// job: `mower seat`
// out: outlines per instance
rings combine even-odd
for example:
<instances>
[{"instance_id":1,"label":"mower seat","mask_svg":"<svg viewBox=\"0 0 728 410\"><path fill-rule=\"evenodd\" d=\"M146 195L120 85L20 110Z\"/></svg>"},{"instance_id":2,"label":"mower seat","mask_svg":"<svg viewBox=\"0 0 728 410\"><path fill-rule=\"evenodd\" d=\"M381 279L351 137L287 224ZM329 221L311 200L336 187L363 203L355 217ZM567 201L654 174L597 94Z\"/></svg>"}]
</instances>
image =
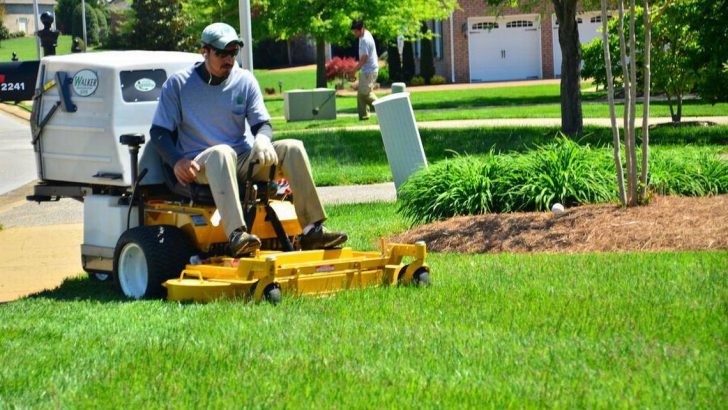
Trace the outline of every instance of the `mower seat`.
<instances>
[{"instance_id":1,"label":"mower seat","mask_svg":"<svg viewBox=\"0 0 728 410\"><path fill-rule=\"evenodd\" d=\"M168 190L173 194L196 203L211 205L215 203L209 185L193 183L185 185L183 185L177 180L172 167L164 163L162 165L164 183Z\"/></svg>"}]
</instances>

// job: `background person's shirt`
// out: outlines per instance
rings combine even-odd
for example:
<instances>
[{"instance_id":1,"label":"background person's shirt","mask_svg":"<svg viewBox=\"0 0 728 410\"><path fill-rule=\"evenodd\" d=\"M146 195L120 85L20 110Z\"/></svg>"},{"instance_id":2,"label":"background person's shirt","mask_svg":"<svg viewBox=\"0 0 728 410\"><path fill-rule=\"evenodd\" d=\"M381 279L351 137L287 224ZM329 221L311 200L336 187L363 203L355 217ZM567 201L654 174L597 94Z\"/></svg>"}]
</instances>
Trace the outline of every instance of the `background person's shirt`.
<instances>
[{"instance_id":1,"label":"background person's shirt","mask_svg":"<svg viewBox=\"0 0 728 410\"><path fill-rule=\"evenodd\" d=\"M369 56L366 62L361 68L361 72L366 73L370 73L379 70L378 62L378 58L375 43L373 38L371 34L368 30L364 30L364 34L360 37L359 42L359 56L360 60L363 55Z\"/></svg>"},{"instance_id":2,"label":"background person's shirt","mask_svg":"<svg viewBox=\"0 0 728 410\"><path fill-rule=\"evenodd\" d=\"M235 65L227 79L218 85L211 85L205 82L195 70L196 65L171 75L163 85L159 103L152 121L153 125L177 132L177 147L187 159L193 159L202 151L214 145L225 144L231 146L239 155L251 149L254 139L246 127L246 122L253 126L270 120L270 116L265 106L258 82L250 72Z\"/></svg>"}]
</instances>

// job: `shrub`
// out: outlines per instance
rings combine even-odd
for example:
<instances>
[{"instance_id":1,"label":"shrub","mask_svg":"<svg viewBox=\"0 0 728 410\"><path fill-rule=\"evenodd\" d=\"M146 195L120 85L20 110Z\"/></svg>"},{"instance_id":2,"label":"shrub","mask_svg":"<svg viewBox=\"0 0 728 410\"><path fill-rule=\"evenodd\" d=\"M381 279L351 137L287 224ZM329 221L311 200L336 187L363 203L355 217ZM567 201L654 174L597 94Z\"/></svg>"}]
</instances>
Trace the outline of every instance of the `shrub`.
<instances>
[{"instance_id":1,"label":"shrub","mask_svg":"<svg viewBox=\"0 0 728 410\"><path fill-rule=\"evenodd\" d=\"M398 82L402 81L402 66L400 57L396 42L388 44L387 55L387 64L389 72L389 78L391 82Z\"/></svg>"},{"instance_id":2,"label":"shrub","mask_svg":"<svg viewBox=\"0 0 728 410\"><path fill-rule=\"evenodd\" d=\"M521 157L519 161L514 162L515 166L508 174L508 184L513 187L509 192L509 210L541 211L550 209L553 203L558 202L566 206L570 206L588 203L606 202L616 198L616 180L608 169L608 157L594 154L588 145L582 146L562 136L553 143L541 147Z\"/></svg>"},{"instance_id":3,"label":"shrub","mask_svg":"<svg viewBox=\"0 0 728 410\"><path fill-rule=\"evenodd\" d=\"M500 211L503 207L502 201L504 197L503 189L505 185L501 183L500 175L504 172L504 164L508 158L496 155L492 152L484 158L476 158L468 156L459 156L453 159L448 159L435 164L425 171L420 171L408 179L398 190L399 204L398 211L407 219L414 223L421 222L425 223L458 215L469 215Z\"/></svg>"},{"instance_id":4,"label":"shrub","mask_svg":"<svg viewBox=\"0 0 728 410\"><path fill-rule=\"evenodd\" d=\"M484 157L460 156L433 164L430 168L416 172L398 190L399 201L398 210L411 223L424 223L459 215L480 214L490 212L539 211L548 210L555 201L569 206L617 201L617 187L611 148L592 149L588 145L582 146L562 136L555 141L523 154L508 154L496 155L492 151ZM720 159L714 149L678 147L652 150L649 181L651 189L660 194L699 196L728 193L728 162Z\"/></svg>"},{"instance_id":5,"label":"shrub","mask_svg":"<svg viewBox=\"0 0 728 410\"><path fill-rule=\"evenodd\" d=\"M438 75L434 75L430 80L430 84L433 85L441 85L446 83L446 80L444 76Z\"/></svg>"},{"instance_id":6,"label":"shrub","mask_svg":"<svg viewBox=\"0 0 728 410\"><path fill-rule=\"evenodd\" d=\"M376 81L380 84L389 84L390 80L389 70L388 66L384 66L379 68L377 79Z\"/></svg>"},{"instance_id":7,"label":"shrub","mask_svg":"<svg viewBox=\"0 0 728 410\"><path fill-rule=\"evenodd\" d=\"M432 40L428 38L421 38L420 43L420 74L424 79L426 84L430 84L430 79L435 73L433 50ZM426 34L430 31L425 22L423 22L421 26L421 33Z\"/></svg>"},{"instance_id":8,"label":"shrub","mask_svg":"<svg viewBox=\"0 0 728 410\"><path fill-rule=\"evenodd\" d=\"M325 63L325 73L327 81L339 80L339 85L343 86L344 80L355 81L355 74L352 70L356 67L356 59L349 57L343 58L335 57Z\"/></svg>"},{"instance_id":9,"label":"shrub","mask_svg":"<svg viewBox=\"0 0 728 410\"><path fill-rule=\"evenodd\" d=\"M415 74L415 62L414 57L413 42L409 41L405 41L402 54L402 79L405 83L409 83Z\"/></svg>"},{"instance_id":10,"label":"shrub","mask_svg":"<svg viewBox=\"0 0 728 410\"><path fill-rule=\"evenodd\" d=\"M419 76L414 76L410 81L410 85L413 86L420 86L425 84L425 81L423 77Z\"/></svg>"},{"instance_id":11,"label":"shrub","mask_svg":"<svg viewBox=\"0 0 728 410\"><path fill-rule=\"evenodd\" d=\"M10 33L8 29L3 25L2 24L1 20L0 22L0 41L2 40L6 40L10 38Z\"/></svg>"},{"instance_id":12,"label":"shrub","mask_svg":"<svg viewBox=\"0 0 728 410\"><path fill-rule=\"evenodd\" d=\"M728 193L728 163L720 159L713 153L707 153L703 150L687 148L680 148L680 150L672 149L653 151L652 155L649 182L652 190L660 194L667 195L701 196Z\"/></svg>"},{"instance_id":13,"label":"shrub","mask_svg":"<svg viewBox=\"0 0 728 410\"><path fill-rule=\"evenodd\" d=\"M23 31L17 31L10 34L10 38L13 39L18 38L22 38L26 37L26 33Z\"/></svg>"}]
</instances>

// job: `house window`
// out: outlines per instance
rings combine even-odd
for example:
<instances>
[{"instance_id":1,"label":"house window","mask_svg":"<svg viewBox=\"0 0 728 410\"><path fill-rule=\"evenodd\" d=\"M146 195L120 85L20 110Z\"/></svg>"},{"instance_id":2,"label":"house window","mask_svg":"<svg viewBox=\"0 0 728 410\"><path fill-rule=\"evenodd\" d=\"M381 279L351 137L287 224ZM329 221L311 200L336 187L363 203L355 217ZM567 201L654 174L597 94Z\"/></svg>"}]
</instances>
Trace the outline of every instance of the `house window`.
<instances>
[{"instance_id":1,"label":"house window","mask_svg":"<svg viewBox=\"0 0 728 410\"><path fill-rule=\"evenodd\" d=\"M443 39L442 35L443 31L443 25L442 21L433 21L433 34L436 36L432 39L433 43L433 52L435 60L440 60L444 57Z\"/></svg>"},{"instance_id":2,"label":"house window","mask_svg":"<svg viewBox=\"0 0 728 410\"><path fill-rule=\"evenodd\" d=\"M531 21L517 20L515 21L507 22L506 27L509 28L532 27L533 27L533 22Z\"/></svg>"},{"instance_id":3,"label":"house window","mask_svg":"<svg viewBox=\"0 0 728 410\"><path fill-rule=\"evenodd\" d=\"M472 25L472 30L490 30L499 28L499 27L498 23L492 22L479 22L481 23L476 23Z\"/></svg>"},{"instance_id":4,"label":"house window","mask_svg":"<svg viewBox=\"0 0 728 410\"><path fill-rule=\"evenodd\" d=\"M18 30L18 31L27 33L28 31L28 19L26 18L18 18L17 22Z\"/></svg>"},{"instance_id":5,"label":"house window","mask_svg":"<svg viewBox=\"0 0 728 410\"><path fill-rule=\"evenodd\" d=\"M443 48L442 31L442 21L432 21L427 25L430 27L433 34L433 38L431 38L433 50L433 58L436 60L442 60L444 52ZM417 40L415 44L415 57L420 60L421 57L421 40Z\"/></svg>"}]
</instances>

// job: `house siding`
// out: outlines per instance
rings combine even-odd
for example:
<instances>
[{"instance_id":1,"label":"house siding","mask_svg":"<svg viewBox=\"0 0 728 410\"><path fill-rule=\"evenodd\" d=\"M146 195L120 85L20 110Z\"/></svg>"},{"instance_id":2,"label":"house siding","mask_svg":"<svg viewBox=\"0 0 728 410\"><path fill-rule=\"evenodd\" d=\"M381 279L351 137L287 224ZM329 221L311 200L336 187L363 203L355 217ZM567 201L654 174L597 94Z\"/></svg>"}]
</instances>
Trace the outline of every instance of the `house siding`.
<instances>
[{"instance_id":1,"label":"house siding","mask_svg":"<svg viewBox=\"0 0 728 410\"><path fill-rule=\"evenodd\" d=\"M26 35L32 35L36 28L32 2L26 1L6 1L0 0L0 8L4 8L5 12L3 23L6 28L11 32L24 31ZM47 12L54 12L55 0L38 0L39 13ZM25 30L21 30L20 22L23 19L28 22ZM42 29L41 25L37 29ZM41 21L38 21L39 26Z\"/></svg>"}]
</instances>

